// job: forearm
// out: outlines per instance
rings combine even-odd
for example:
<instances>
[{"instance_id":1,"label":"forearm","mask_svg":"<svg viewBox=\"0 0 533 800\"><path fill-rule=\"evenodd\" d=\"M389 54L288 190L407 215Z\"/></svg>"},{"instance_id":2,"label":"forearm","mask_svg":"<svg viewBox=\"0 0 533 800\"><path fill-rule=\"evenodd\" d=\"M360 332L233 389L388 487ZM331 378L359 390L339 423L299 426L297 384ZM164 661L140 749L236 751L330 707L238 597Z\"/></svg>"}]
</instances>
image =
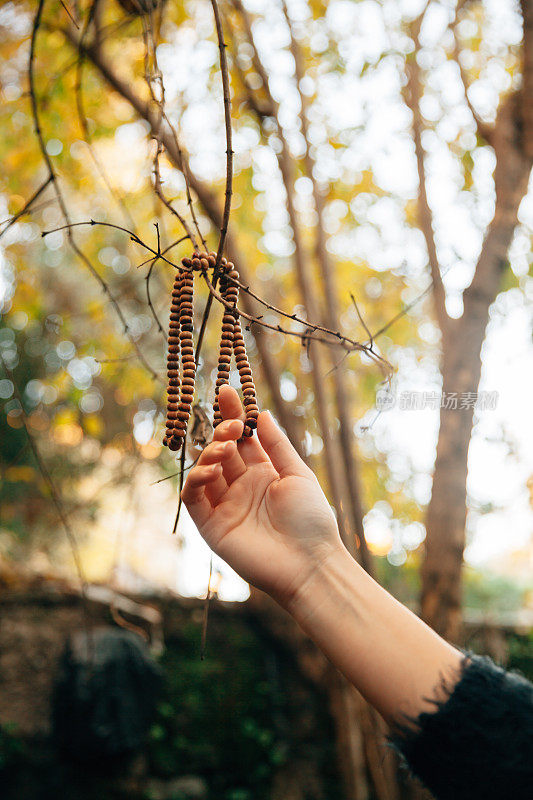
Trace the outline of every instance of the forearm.
<instances>
[{"instance_id":1,"label":"forearm","mask_svg":"<svg viewBox=\"0 0 533 800\"><path fill-rule=\"evenodd\" d=\"M287 609L330 660L388 721L400 720L404 714L412 718L432 707L426 698L433 698L442 677L452 682L460 675L462 654L442 639L418 618L377 584L352 558L344 548L337 548L287 605Z\"/></svg>"}]
</instances>

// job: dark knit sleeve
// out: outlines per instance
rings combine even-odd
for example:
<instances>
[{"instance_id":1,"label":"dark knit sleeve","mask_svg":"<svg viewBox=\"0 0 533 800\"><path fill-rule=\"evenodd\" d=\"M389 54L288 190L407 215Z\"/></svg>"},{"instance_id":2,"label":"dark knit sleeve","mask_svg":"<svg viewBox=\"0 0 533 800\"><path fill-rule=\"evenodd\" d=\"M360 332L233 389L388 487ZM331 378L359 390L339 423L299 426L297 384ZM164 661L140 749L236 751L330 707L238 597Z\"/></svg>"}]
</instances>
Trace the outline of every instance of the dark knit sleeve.
<instances>
[{"instance_id":1,"label":"dark knit sleeve","mask_svg":"<svg viewBox=\"0 0 533 800\"><path fill-rule=\"evenodd\" d=\"M397 726L397 732L391 739L393 745L402 755L411 771L433 794L439 800L533 800L533 685L519 674L508 672L496 666L488 657L466 656L460 677L450 690L443 681L441 697L434 700L436 711L422 714L416 720Z\"/></svg>"}]
</instances>

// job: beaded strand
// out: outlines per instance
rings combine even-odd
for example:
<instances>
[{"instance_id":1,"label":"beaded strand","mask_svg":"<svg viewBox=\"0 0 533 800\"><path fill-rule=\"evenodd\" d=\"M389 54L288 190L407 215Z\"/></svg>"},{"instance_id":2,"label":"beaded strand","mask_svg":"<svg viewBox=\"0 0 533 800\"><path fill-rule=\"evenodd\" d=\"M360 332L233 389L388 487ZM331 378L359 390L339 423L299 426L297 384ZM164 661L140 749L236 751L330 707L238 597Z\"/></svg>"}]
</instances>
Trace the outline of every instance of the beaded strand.
<instances>
[{"instance_id":1,"label":"beaded strand","mask_svg":"<svg viewBox=\"0 0 533 800\"><path fill-rule=\"evenodd\" d=\"M218 400L220 386L229 383L230 366L233 343L233 337L235 318L233 312L225 306L223 316L217 368L217 378L215 388L215 400L213 405L214 415L213 425L216 427L222 422L222 416L220 412ZM229 267L233 267L232 263L223 265L224 271L220 280L220 292L223 299L230 303L231 299L227 277L227 272Z\"/></svg>"},{"instance_id":2,"label":"beaded strand","mask_svg":"<svg viewBox=\"0 0 533 800\"><path fill-rule=\"evenodd\" d=\"M167 408L166 431L163 444L173 450L177 449L173 437L174 431L178 416L178 400L180 389L179 355L180 351L179 324L181 299L182 279L182 274L180 271L176 276L173 284L169 326L167 368L168 385L167 390Z\"/></svg>"},{"instance_id":3,"label":"beaded strand","mask_svg":"<svg viewBox=\"0 0 533 800\"><path fill-rule=\"evenodd\" d=\"M253 380L252 371L247 357L245 343L239 318L234 311L233 350L243 393L243 401L245 409L245 422L243 434L246 437L251 437L256 426L259 413L257 402L256 390ZM229 262L227 274L230 286L227 292L227 298L236 308L239 292L239 287L237 282L239 278L239 271Z\"/></svg>"},{"instance_id":4,"label":"beaded strand","mask_svg":"<svg viewBox=\"0 0 533 800\"><path fill-rule=\"evenodd\" d=\"M169 326L167 369L168 378L166 432L162 443L173 451L179 450L184 441L194 395L196 371L193 338L194 325L193 320L194 271L207 272L207 268L214 268L216 264L216 254L194 252L191 258L182 258L183 269L178 273L173 284ZM227 304L224 309L219 349L214 404L214 428L222 422L218 399L221 385L229 383L231 357L234 353L242 389L245 412L245 422L243 436L250 437L257 426L258 409L256 391L246 350L240 322L236 309L239 293L239 274L234 265L222 257L221 264L220 293Z\"/></svg>"},{"instance_id":5,"label":"beaded strand","mask_svg":"<svg viewBox=\"0 0 533 800\"><path fill-rule=\"evenodd\" d=\"M192 261L187 258L187 263L182 262L186 269L183 273L180 300L180 333L181 377L180 394L175 427L171 443L171 449L179 449L185 436L187 425L190 415L194 393L196 366L194 355L193 334L193 308L194 276L193 269L199 267L199 259L193 257Z\"/></svg>"}]
</instances>

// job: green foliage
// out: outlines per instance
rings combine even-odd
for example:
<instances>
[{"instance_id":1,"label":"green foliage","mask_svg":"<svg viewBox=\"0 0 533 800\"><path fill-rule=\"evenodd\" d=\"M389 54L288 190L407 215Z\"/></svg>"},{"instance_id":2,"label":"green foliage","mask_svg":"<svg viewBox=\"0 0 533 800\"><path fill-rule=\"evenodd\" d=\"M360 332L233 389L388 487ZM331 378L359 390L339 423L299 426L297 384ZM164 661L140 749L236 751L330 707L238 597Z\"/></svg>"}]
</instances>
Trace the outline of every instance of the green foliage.
<instances>
[{"instance_id":1,"label":"green foliage","mask_svg":"<svg viewBox=\"0 0 533 800\"><path fill-rule=\"evenodd\" d=\"M207 658L199 659L199 630L197 625L188 624L170 645L163 658L166 681L165 695L158 709L157 719L151 730L148 750L151 770L162 777L184 774L201 775L209 785L209 800L266 800L271 797L271 784L277 770L300 759L316 764L318 773L326 776L333 791L334 779L330 764L333 760L334 737L329 719L325 719L311 692L302 688L289 665L252 633L250 627L224 620L223 629L214 624L210 626Z\"/></svg>"},{"instance_id":2,"label":"green foliage","mask_svg":"<svg viewBox=\"0 0 533 800\"><path fill-rule=\"evenodd\" d=\"M8 725L0 726L0 778L3 771L21 764L23 761L27 749L23 739L18 736L15 727Z\"/></svg>"},{"instance_id":3,"label":"green foliage","mask_svg":"<svg viewBox=\"0 0 533 800\"><path fill-rule=\"evenodd\" d=\"M528 634L522 636L515 634L510 634L507 639L509 651L509 656L508 667L511 669L516 669L532 682L533 680L533 631Z\"/></svg>"},{"instance_id":4,"label":"green foliage","mask_svg":"<svg viewBox=\"0 0 533 800\"><path fill-rule=\"evenodd\" d=\"M492 611L504 611L515 610L523 606L525 588L516 582L504 577L474 570L468 569L465 576L465 586L464 595L465 605L470 608L480 609L488 613Z\"/></svg>"}]
</instances>

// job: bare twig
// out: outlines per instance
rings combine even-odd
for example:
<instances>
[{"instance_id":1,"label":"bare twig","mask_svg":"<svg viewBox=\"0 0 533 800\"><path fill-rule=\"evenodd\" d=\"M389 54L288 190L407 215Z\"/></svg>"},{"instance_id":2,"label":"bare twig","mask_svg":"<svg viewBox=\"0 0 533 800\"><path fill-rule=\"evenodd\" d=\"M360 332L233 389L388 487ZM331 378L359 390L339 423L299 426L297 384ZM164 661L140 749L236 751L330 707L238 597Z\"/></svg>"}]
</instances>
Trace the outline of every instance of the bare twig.
<instances>
[{"instance_id":1,"label":"bare twig","mask_svg":"<svg viewBox=\"0 0 533 800\"><path fill-rule=\"evenodd\" d=\"M64 9L70 19L77 29L79 30L79 26L69 9L64 0L60 0L60 4Z\"/></svg>"},{"instance_id":2,"label":"bare twig","mask_svg":"<svg viewBox=\"0 0 533 800\"><path fill-rule=\"evenodd\" d=\"M413 301L404 306L401 311L395 315L386 323L373 334L369 337L371 342L384 333L397 322L402 318L427 295L433 290L433 278L426 288L415 297ZM447 274L452 267L450 266L442 273L443 277Z\"/></svg>"},{"instance_id":3,"label":"bare twig","mask_svg":"<svg viewBox=\"0 0 533 800\"><path fill-rule=\"evenodd\" d=\"M449 27L453 35L454 46L453 50L454 60L456 61L464 91L465 100L474 120L478 134L490 144L492 137L493 128L481 118L471 101L469 94L469 84L468 75L461 60L461 50L457 28L459 21L459 12L465 4L465 0L459 0L456 9L453 22Z\"/></svg>"},{"instance_id":4,"label":"bare twig","mask_svg":"<svg viewBox=\"0 0 533 800\"><path fill-rule=\"evenodd\" d=\"M194 248L197 249L197 241L184 216L180 214L169 199L165 195L163 191L160 170L160 155L163 149L163 145L159 139L156 139L156 152L154 157L153 168L154 181L153 184L154 190L157 196L168 210L176 217L186 233L186 237L189 238ZM192 200L190 206L192 209Z\"/></svg>"},{"instance_id":5,"label":"bare twig","mask_svg":"<svg viewBox=\"0 0 533 800\"><path fill-rule=\"evenodd\" d=\"M205 282L212 297L225 307L232 309L242 318L250 323L275 332L298 338L304 343L314 341L329 345L337 344L349 352L362 351L381 368L384 373L390 372L393 368L383 357L373 351L369 346L340 333L292 314L285 312L262 299L239 281L229 278L230 281L240 286L242 291L248 294L273 311L295 321L305 327L304 332L287 329L278 324L269 323L260 316L253 315L225 300L218 291L206 273L202 271L201 276ZM158 258L179 271L184 271L188 268L174 262L142 240L139 235L127 230L122 226L104 221L89 220L65 225L43 232L41 237L46 237L52 233L63 230L69 227L92 226L101 226L120 231L126 233L134 243L146 249L154 258Z\"/></svg>"},{"instance_id":6,"label":"bare twig","mask_svg":"<svg viewBox=\"0 0 533 800\"><path fill-rule=\"evenodd\" d=\"M211 0L215 20L220 58L221 77L223 88L223 96L225 120L226 150L226 178L225 201L217 253L217 269L219 265L224 251L224 246L227 233L231 207L233 171L232 129L231 120L231 104L228 68L226 54L226 45L224 41L222 27L217 0Z\"/></svg>"},{"instance_id":7,"label":"bare twig","mask_svg":"<svg viewBox=\"0 0 533 800\"><path fill-rule=\"evenodd\" d=\"M447 332L449 325L449 318L446 311L445 300L445 292L437 252L433 224L433 217L427 196L425 160L422 138L424 124L420 108L420 103L422 95L422 84L419 67L416 56L420 49L419 35L427 4L425 9L414 21L411 25L411 35L415 48L414 54L410 57L405 59L406 83L402 90L402 94L404 101L411 112L412 120L412 130L415 152L419 185L417 205L419 224L426 243L433 289L433 299L436 319L443 335Z\"/></svg>"},{"instance_id":8,"label":"bare twig","mask_svg":"<svg viewBox=\"0 0 533 800\"><path fill-rule=\"evenodd\" d=\"M40 196L53 180L52 176L50 173L47 178L24 205L22 209L9 219L4 221L7 223L3 230L0 233L0 238L23 216L30 211L32 206L36 199Z\"/></svg>"},{"instance_id":9,"label":"bare twig","mask_svg":"<svg viewBox=\"0 0 533 800\"><path fill-rule=\"evenodd\" d=\"M90 156L102 181L121 210L125 220L131 228L135 229L135 223L127 207L122 193L113 187L110 182L107 174L94 148L85 110L83 88L83 71L85 63L85 56L83 48L79 48L77 55L75 93L78 118L83 138L87 145ZM101 47L100 14L101 0L92 0L86 20L80 35L80 40L85 43L92 23L95 29L94 41L96 46Z\"/></svg>"},{"instance_id":10,"label":"bare twig","mask_svg":"<svg viewBox=\"0 0 533 800\"><path fill-rule=\"evenodd\" d=\"M191 241L194 248L198 250L198 242L185 217L176 210L171 201L166 198L162 186L159 160L163 150L163 142L161 136L162 123L165 123L172 138L172 142L178 155L180 169L184 178L187 203L194 228L203 246L207 250L206 242L200 229L191 195L188 171L178 140L177 133L168 116L165 109L165 85L163 75L159 67L157 57L157 46L154 36L152 16L141 15L145 48L144 62L145 80L155 112L155 122L152 126L152 134L156 142L156 148L153 161L154 189L157 196L165 206L178 220ZM154 79L159 86L160 97L154 89Z\"/></svg>"}]
</instances>

